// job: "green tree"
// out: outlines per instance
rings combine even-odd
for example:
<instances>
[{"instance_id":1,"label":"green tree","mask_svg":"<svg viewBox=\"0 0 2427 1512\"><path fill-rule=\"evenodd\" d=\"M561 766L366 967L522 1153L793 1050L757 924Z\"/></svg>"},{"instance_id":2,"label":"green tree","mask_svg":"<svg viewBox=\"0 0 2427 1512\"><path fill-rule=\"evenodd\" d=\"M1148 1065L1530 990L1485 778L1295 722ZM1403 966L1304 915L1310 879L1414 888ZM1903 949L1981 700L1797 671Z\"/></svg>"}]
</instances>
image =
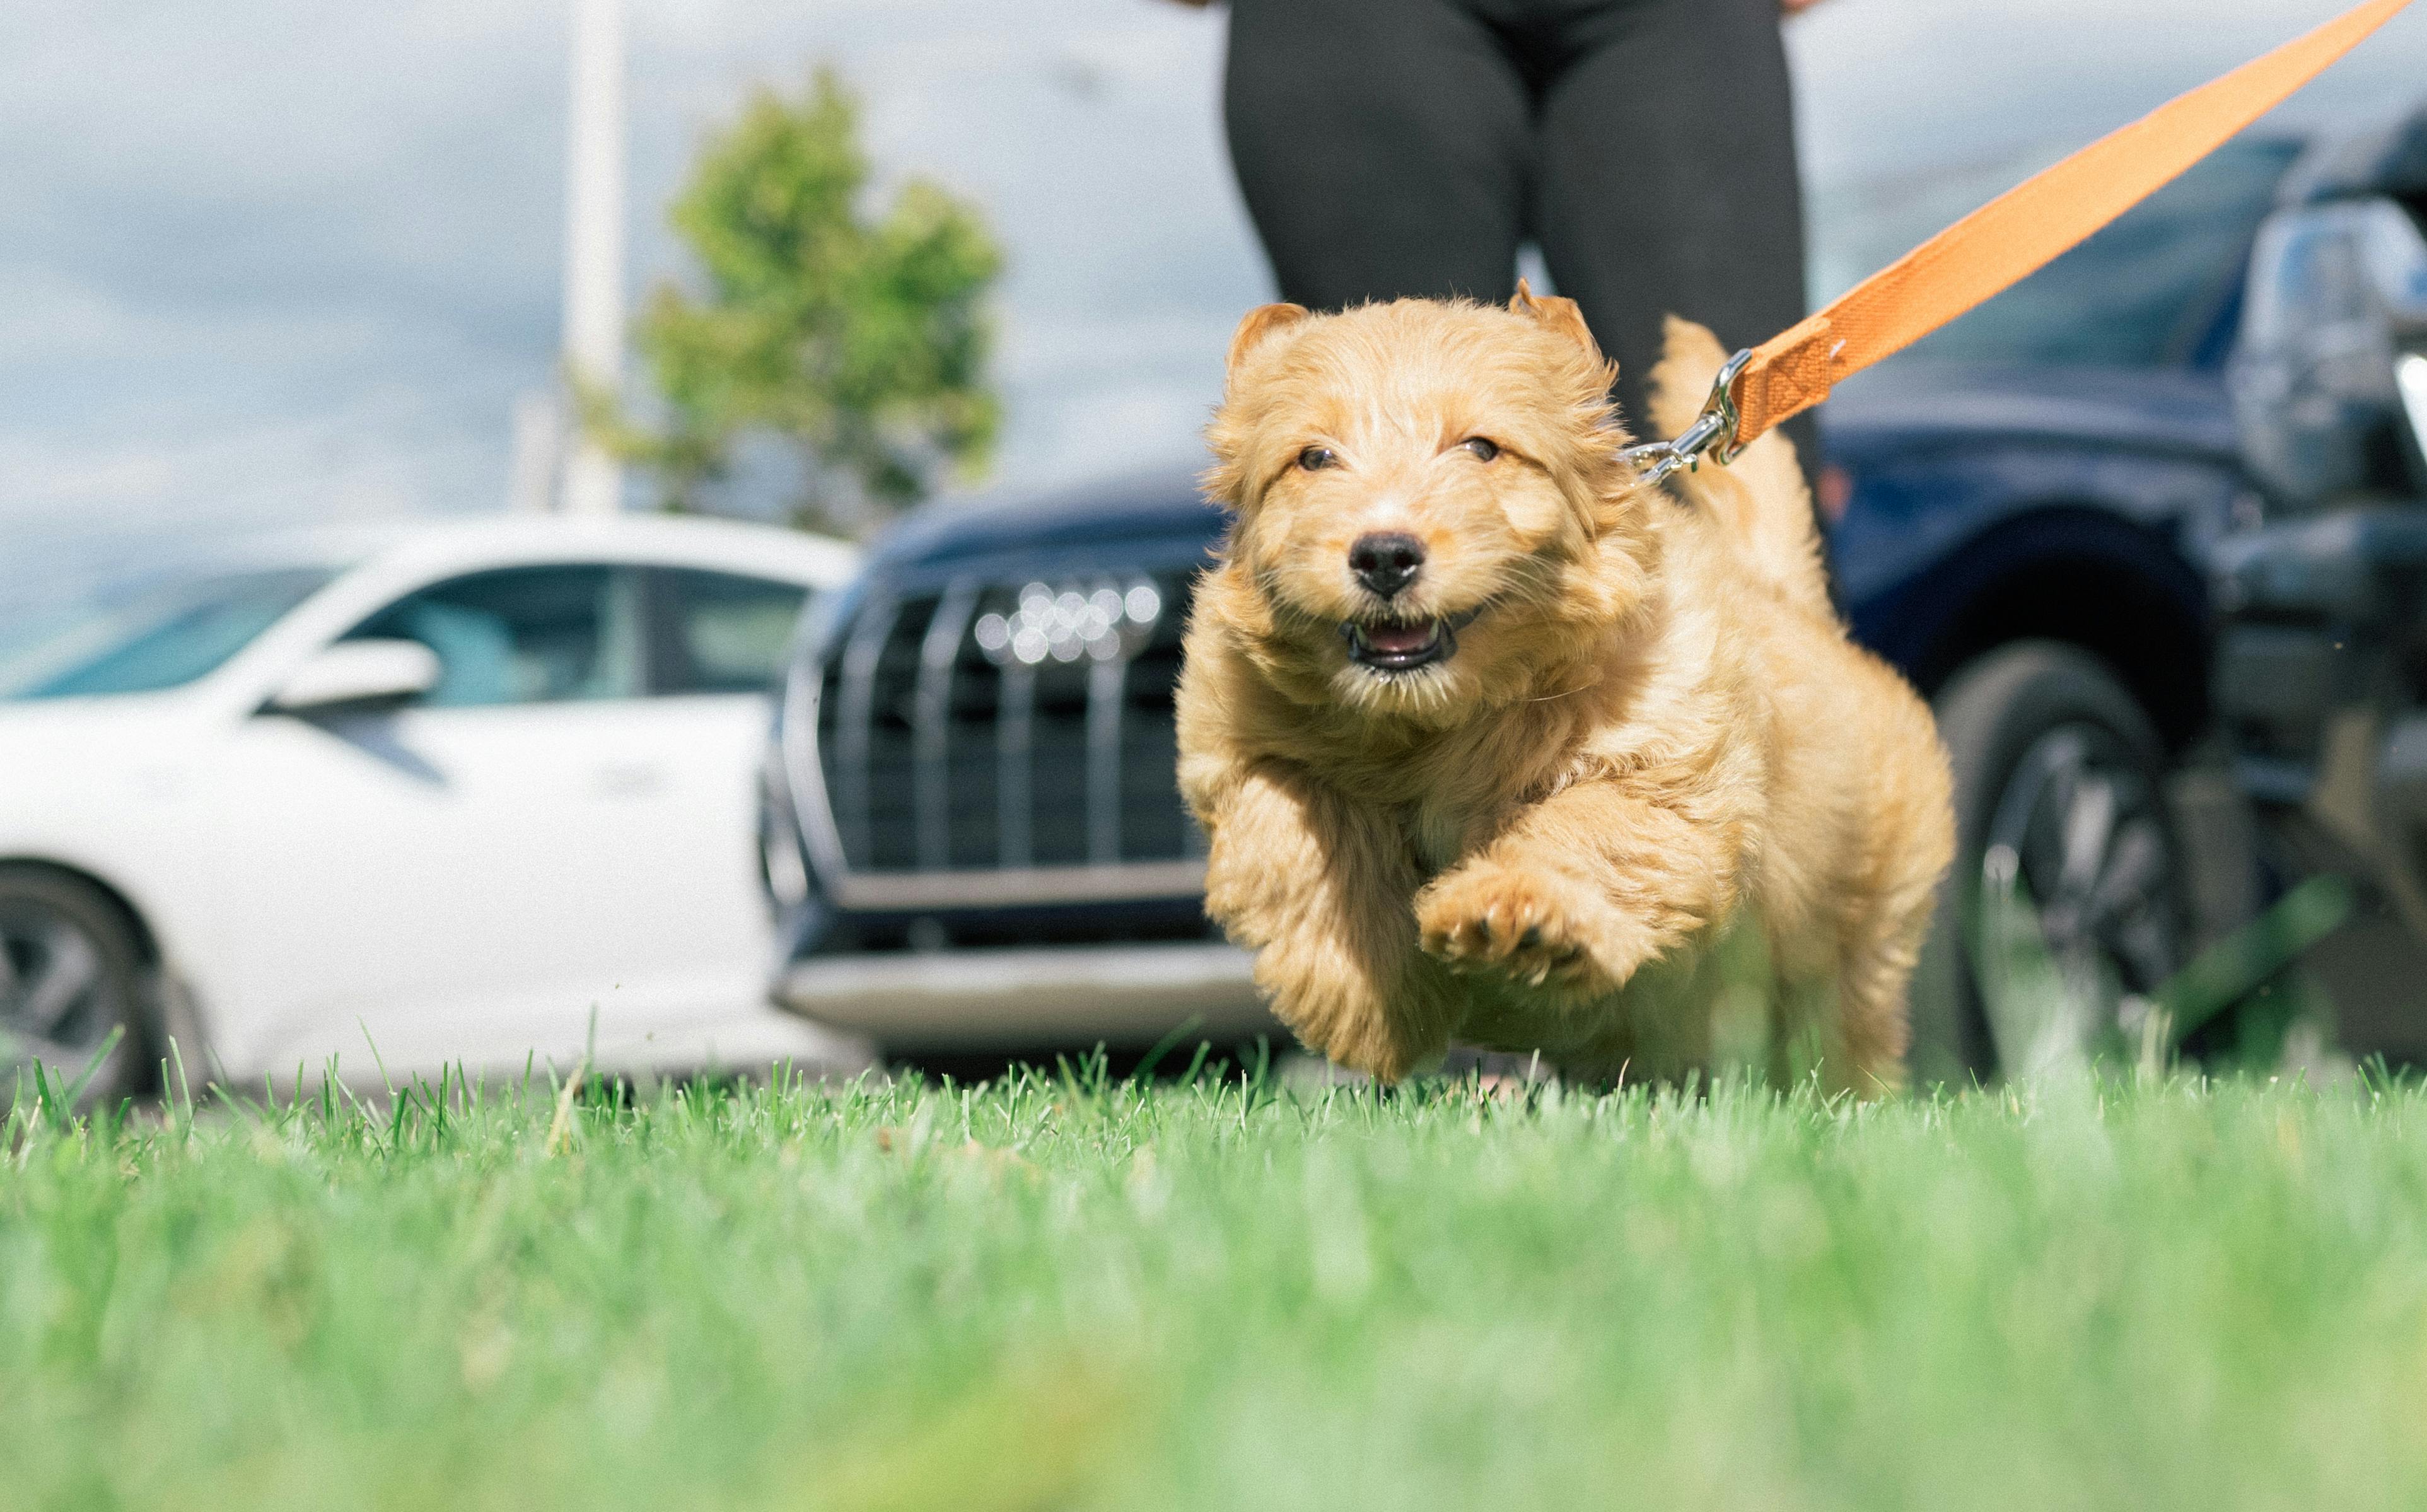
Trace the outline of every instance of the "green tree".
<instances>
[{"instance_id":1,"label":"green tree","mask_svg":"<svg viewBox=\"0 0 2427 1512\"><path fill-rule=\"evenodd\" d=\"M584 421L606 445L658 474L668 509L696 509L700 485L725 476L741 443L770 437L799 451L807 483L791 514L802 528L850 528L919 500L947 470L971 476L985 464L1001 413L985 374L990 340L985 301L1003 257L978 210L926 180L910 180L877 216L862 213L870 167L857 143L857 103L830 70L821 70L800 98L758 89L735 123L707 142L670 219L706 275L703 298L661 282L636 324L637 343L653 377L662 425L645 428L601 396L584 396Z\"/></svg>"}]
</instances>

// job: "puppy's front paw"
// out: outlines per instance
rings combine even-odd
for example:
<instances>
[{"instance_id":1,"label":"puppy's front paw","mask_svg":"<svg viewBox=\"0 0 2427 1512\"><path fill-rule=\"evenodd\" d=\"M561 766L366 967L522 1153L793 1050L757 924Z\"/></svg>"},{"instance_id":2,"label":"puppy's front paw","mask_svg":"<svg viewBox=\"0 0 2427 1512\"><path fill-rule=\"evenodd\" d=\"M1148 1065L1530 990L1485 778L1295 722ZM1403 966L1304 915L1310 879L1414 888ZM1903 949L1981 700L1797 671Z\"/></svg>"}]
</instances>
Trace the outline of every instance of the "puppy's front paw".
<instances>
[{"instance_id":1,"label":"puppy's front paw","mask_svg":"<svg viewBox=\"0 0 2427 1512\"><path fill-rule=\"evenodd\" d=\"M1457 971L1493 971L1528 985L1586 994L1614 991L1621 984L1596 956L1592 913L1608 911L1577 896L1573 885L1520 872L1493 868L1452 872L1432 884L1417 898L1416 914L1423 949Z\"/></svg>"}]
</instances>

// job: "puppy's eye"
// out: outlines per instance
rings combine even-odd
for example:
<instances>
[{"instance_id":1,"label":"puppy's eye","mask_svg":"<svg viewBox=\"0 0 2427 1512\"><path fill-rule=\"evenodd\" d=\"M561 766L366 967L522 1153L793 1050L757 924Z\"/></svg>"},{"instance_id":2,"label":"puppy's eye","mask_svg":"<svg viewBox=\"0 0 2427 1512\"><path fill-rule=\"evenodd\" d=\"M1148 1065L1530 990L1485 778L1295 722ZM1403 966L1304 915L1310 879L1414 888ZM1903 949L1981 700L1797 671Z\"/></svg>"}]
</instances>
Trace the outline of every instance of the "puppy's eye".
<instances>
[{"instance_id":1,"label":"puppy's eye","mask_svg":"<svg viewBox=\"0 0 2427 1512\"><path fill-rule=\"evenodd\" d=\"M1463 441L1460 446L1481 461L1488 463L1493 460L1500 454L1501 448L1493 441L1477 435Z\"/></svg>"},{"instance_id":2,"label":"puppy's eye","mask_svg":"<svg viewBox=\"0 0 2427 1512\"><path fill-rule=\"evenodd\" d=\"M1303 469L1310 471L1321 470L1334 465L1337 460L1335 454L1329 448L1318 446L1310 446L1302 450L1297 457L1297 465Z\"/></svg>"}]
</instances>

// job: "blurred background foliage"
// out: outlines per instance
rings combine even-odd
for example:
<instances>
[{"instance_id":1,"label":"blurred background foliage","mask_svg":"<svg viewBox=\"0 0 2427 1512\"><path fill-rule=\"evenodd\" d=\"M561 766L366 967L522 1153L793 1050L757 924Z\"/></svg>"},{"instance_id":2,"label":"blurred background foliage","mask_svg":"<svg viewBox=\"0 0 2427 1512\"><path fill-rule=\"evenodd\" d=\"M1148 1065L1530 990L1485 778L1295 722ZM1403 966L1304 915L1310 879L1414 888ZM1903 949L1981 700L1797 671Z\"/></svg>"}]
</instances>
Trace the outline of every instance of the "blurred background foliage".
<instances>
[{"instance_id":1,"label":"blurred background foliage","mask_svg":"<svg viewBox=\"0 0 2427 1512\"><path fill-rule=\"evenodd\" d=\"M771 442L792 452L801 477L790 518L801 528L856 535L927 496L948 476L973 477L986 466L1002 410L989 376L988 294L1003 268L1003 252L977 208L926 180L910 178L877 213L869 213L871 166L859 144L857 101L833 70L821 69L797 97L758 89L733 124L707 139L669 218L703 274L699 294L661 280L634 327L651 381L654 415L643 420L605 394L583 395L583 422L604 444L654 475L668 510L701 509L701 486L724 477L752 442Z\"/></svg>"}]
</instances>

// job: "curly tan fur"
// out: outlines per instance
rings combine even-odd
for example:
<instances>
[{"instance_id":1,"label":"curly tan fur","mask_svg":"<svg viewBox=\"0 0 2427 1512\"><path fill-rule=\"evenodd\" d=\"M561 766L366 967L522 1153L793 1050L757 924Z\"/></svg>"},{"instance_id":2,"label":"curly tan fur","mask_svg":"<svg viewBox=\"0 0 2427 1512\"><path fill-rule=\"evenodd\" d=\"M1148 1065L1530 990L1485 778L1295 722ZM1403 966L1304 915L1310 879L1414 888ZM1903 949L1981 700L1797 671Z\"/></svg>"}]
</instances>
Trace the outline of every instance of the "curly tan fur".
<instances>
[{"instance_id":1,"label":"curly tan fur","mask_svg":"<svg viewBox=\"0 0 2427 1512\"><path fill-rule=\"evenodd\" d=\"M1827 1084L1872 1096L1899 1083L1906 1033L1903 994L1953 842L1946 766L1925 706L1893 671L1851 644L1828 602L1801 479L1786 442L1764 437L1735 465L1679 479L1674 496L1640 484L1606 398L1611 374L1571 301L1521 293L1508 309L1405 300L1327 317L1269 305L1242 321L1211 438L1210 493L1236 512L1226 549L1197 593L1179 698L1181 789L1211 837L1207 906L1233 938L1255 951L1258 981L1304 1043L1338 1062L1393 1080L1436 1062L1453 1040L1541 1053L1574 1076L1680 1078L1751 1054L1783 1079L1816 1058ZM1351 658L1342 626L1377 619L1461 623L1454 656L1412 671L1382 672ZM1652 407L1664 433L1689 422L1722 357L1707 331L1673 321ZM1349 568L1351 543L1372 531L1412 534L1425 549L1417 579L1386 603Z\"/></svg>"}]
</instances>

